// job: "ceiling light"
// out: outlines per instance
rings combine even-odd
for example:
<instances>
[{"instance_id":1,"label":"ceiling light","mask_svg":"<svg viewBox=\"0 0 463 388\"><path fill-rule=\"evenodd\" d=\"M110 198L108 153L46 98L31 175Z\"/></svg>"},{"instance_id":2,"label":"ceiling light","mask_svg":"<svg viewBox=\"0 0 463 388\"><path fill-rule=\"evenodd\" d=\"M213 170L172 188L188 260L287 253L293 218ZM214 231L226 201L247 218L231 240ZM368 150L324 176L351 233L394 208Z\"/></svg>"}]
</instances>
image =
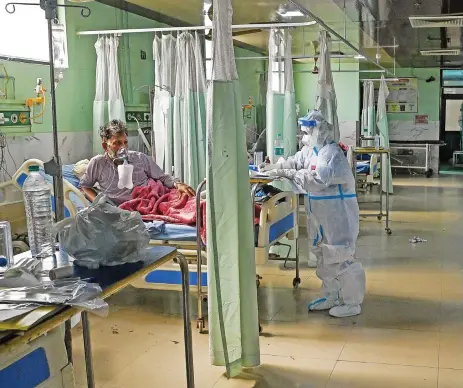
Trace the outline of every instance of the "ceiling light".
<instances>
[{"instance_id":1,"label":"ceiling light","mask_svg":"<svg viewBox=\"0 0 463 388\"><path fill-rule=\"evenodd\" d=\"M280 15L284 17L299 17L306 16L303 13L297 10L293 11L288 11L285 13Z\"/></svg>"},{"instance_id":2,"label":"ceiling light","mask_svg":"<svg viewBox=\"0 0 463 388\"><path fill-rule=\"evenodd\" d=\"M422 50L420 51L421 55L426 56L457 56L461 54L460 49L433 49L429 50Z\"/></svg>"},{"instance_id":3,"label":"ceiling light","mask_svg":"<svg viewBox=\"0 0 463 388\"><path fill-rule=\"evenodd\" d=\"M413 28L429 28L434 27L434 28L457 27L463 27L463 15L444 15L440 16L409 16L410 23Z\"/></svg>"},{"instance_id":4,"label":"ceiling light","mask_svg":"<svg viewBox=\"0 0 463 388\"><path fill-rule=\"evenodd\" d=\"M354 58L357 59L361 60L366 59L365 56L361 55L355 55Z\"/></svg>"},{"instance_id":5,"label":"ceiling light","mask_svg":"<svg viewBox=\"0 0 463 388\"><path fill-rule=\"evenodd\" d=\"M287 4L281 4L278 8L276 12L281 16L284 17L300 17L305 16L302 12L296 9L290 10Z\"/></svg>"}]
</instances>

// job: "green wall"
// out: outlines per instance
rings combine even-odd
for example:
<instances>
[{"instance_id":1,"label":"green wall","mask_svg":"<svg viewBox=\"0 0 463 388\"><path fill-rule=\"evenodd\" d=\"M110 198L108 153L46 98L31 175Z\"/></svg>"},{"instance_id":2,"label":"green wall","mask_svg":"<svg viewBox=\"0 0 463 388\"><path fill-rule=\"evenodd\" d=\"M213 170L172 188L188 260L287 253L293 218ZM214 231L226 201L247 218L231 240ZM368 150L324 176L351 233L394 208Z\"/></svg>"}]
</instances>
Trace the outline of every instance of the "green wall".
<instances>
[{"instance_id":1,"label":"green wall","mask_svg":"<svg viewBox=\"0 0 463 388\"><path fill-rule=\"evenodd\" d=\"M338 115L339 121L359 121L359 106L359 72L333 72L338 70L338 60L333 60L332 65L333 77L337 99ZM315 75L310 72L313 68L313 64L295 64L293 68L294 70L294 77L296 100L300 105L300 114L303 115L309 109L313 109L315 105L318 75ZM358 70L358 63L341 63L341 70ZM308 72L298 72L300 71L310 71Z\"/></svg>"},{"instance_id":2,"label":"green wall","mask_svg":"<svg viewBox=\"0 0 463 388\"><path fill-rule=\"evenodd\" d=\"M90 30L161 27L160 23L101 4L94 2L85 4L93 10L89 18L81 18L79 10L66 9L66 24L68 45L69 67L64 73L64 78L58 85L56 93L57 97L57 107L58 129L63 132L86 131L92 131L92 114L95 89L95 77L96 55L94 47L97 36L77 36L76 32L82 30ZM126 104L148 104L148 88L143 88L135 92L134 88L154 83L154 71L152 51L153 33L125 34L120 38L119 53L119 70L123 97ZM48 66L11 62L6 62L8 73L16 78L16 100L23 100L34 96L33 91L38 77L43 78L45 87L50 87ZM258 94L258 75L257 70L263 70L263 61L246 60L237 62L238 71L241 83L244 104L250 95L255 100ZM48 100L46 110L42 124L33 125L33 132L51 132L51 106ZM236 47L237 56L258 55ZM141 50L146 51L146 60L141 59Z\"/></svg>"},{"instance_id":3,"label":"green wall","mask_svg":"<svg viewBox=\"0 0 463 388\"><path fill-rule=\"evenodd\" d=\"M259 79L265 69L265 64L268 62L264 60L236 60L237 70L239 78L242 96L242 103L246 104L250 96L255 104L258 104L259 92ZM255 57L260 55L253 52L235 46L235 57Z\"/></svg>"},{"instance_id":4,"label":"green wall","mask_svg":"<svg viewBox=\"0 0 463 388\"><path fill-rule=\"evenodd\" d=\"M388 113L388 120L407 121L415 121L415 115L429 115L429 121L439 121L440 107L440 68L418 68L414 69L410 68L404 68L396 70L396 77L414 77L418 78L418 113ZM432 76L436 79L428 84L425 80Z\"/></svg>"}]
</instances>

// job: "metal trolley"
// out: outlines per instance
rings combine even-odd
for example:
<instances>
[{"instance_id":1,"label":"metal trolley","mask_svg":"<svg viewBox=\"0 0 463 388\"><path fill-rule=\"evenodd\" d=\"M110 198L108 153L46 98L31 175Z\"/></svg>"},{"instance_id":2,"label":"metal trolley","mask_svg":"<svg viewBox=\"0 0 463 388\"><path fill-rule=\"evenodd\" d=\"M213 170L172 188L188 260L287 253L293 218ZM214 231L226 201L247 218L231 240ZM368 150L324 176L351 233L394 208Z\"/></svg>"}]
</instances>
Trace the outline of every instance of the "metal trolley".
<instances>
[{"instance_id":1,"label":"metal trolley","mask_svg":"<svg viewBox=\"0 0 463 388\"><path fill-rule=\"evenodd\" d=\"M356 193L357 191L357 155L367 155L375 154L379 155L380 163L380 182L382 182L382 174L385 172L386 174L386 186L389 187L389 183L390 175L385 171L383 161L383 156L386 156L390 166L390 150L382 148L378 149L371 147L354 147L353 150L353 170L355 181ZM379 213L368 213L366 214L362 213L362 217L377 217L378 220L382 220L383 217L385 217L386 226L385 229L389 236L392 232L389 226L389 193L387 189L384 194L380 184L380 192L379 201L369 202L363 202L364 203L379 203ZM383 213L383 195L385 195L385 213ZM362 202L359 202L360 205Z\"/></svg>"}]
</instances>

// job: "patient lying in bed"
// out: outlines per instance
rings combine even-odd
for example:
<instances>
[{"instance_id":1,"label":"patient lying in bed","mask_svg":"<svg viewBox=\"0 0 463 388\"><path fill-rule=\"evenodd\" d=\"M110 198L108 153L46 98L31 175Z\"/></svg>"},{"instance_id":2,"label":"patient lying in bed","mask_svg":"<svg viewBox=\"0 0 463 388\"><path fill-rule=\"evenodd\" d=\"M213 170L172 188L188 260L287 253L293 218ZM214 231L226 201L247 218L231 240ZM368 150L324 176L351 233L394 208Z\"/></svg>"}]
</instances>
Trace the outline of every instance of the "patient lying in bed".
<instances>
[{"instance_id":1,"label":"patient lying in bed","mask_svg":"<svg viewBox=\"0 0 463 388\"><path fill-rule=\"evenodd\" d=\"M132 190L125 188L119 190L118 185L119 178L117 167L118 162L117 155L119 150L123 148L127 149L128 145L128 133L126 125L121 120L113 120L101 128L100 133L102 141L102 146L105 152L103 155L98 155L92 158L89 163L85 173L82 177L80 182L82 191L90 201L94 200L97 194L94 188L97 184L102 192L106 194L110 200L119 205L132 199ZM129 164L133 166L133 173L132 178L134 188L146 186L151 179L161 182L164 187L171 188L176 188L180 195L194 196L195 192L192 188L185 184L180 182L171 176L163 172L159 166L149 157L143 153L132 151L127 151Z\"/></svg>"}]
</instances>

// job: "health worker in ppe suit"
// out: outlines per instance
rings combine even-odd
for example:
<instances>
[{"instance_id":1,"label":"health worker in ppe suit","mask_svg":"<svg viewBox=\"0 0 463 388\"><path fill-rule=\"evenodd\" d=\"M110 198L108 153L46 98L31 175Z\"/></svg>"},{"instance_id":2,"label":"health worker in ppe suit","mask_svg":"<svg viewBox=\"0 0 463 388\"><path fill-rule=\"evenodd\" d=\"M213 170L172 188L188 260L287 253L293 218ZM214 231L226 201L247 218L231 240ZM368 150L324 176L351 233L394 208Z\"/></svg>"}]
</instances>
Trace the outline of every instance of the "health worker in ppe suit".
<instances>
[{"instance_id":1,"label":"health worker in ppe suit","mask_svg":"<svg viewBox=\"0 0 463 388\"><path fill-rule=\"evenodd\" d=\"M306 208L308 219L309 248L317 260L317 275L322 281L323 297L309 303L309 310L329 310L330 315L337 317L346 317L360 314L365 292L365 274L362 264L354 259L356 241L359 231L359 210L355 190L355 181L347 159L340 148L335 142L333 128L324 118L319 111L313 111L300 120L304 135L302 140L304 147L292 157L273 165L268 165L263 168L271 176L286 177L306 191Z\"/></svg>"}]
</instances>

